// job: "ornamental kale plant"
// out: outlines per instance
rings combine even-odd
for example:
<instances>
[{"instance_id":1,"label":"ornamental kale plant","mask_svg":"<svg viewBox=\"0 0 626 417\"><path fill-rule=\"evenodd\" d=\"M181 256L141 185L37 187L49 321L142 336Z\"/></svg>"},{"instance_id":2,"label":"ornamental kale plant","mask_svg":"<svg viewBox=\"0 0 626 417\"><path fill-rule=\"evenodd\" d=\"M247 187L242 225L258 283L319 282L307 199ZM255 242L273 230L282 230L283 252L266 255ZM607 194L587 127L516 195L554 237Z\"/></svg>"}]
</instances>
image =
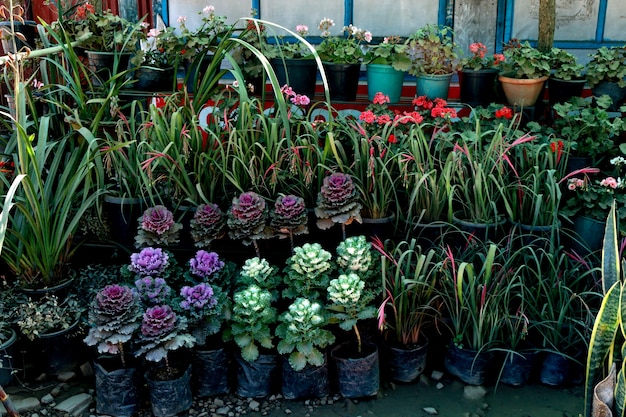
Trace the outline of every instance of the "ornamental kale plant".
<instances>
[{"instance_id":1,"label":"ornamental kale plant","mask_svg":"<svg viewBox=\"0 0 626 417\"><path fill-rule=\"evenodd\" d=\"M206 283L200 283L194 286L183 286L180 292L179 302L177 304L179 312L187 318L191 333L198 345L205 345L208 336L216 334L220 330L222 322L226 317L228 300L226 294L217 286L212 286Z\"/></svg>"},{"instance_id":2,"label":"ornamental kale plant","mask_svg":"<svg viewBox=\"0 0 626 417\"><path fill-rule=\"evenodd\" d=\"M194 257L189 260L188 280L195 283L202 282L215 281L215 277L225 267L225 262L220 259L218 254L214 252L208 252L204 250L198 250Z\"/></svg>"},{"instance_id":3,"label":"ornamental kale plant","mask_svg":"<svg viewBox=\"0 0 626 417\"><path fill-rule=\"evenodd\" d=\"M208 249L214 240L222 238L226 233L226 215L220 209L217 204L208 203L199 205L194 214L194 218L190 221L191 235L196 247L204 249Z\"/></svg>"},{"instance_id":4,"label":"ornamental kale plant","mask_svg":"<svg viewBox=\"0 0 626 417\"><path fill-rule=\"evenodd\" d=\"M151 306L167 303L171 298L173 294L171 287L166 282L163 278L146 276L147 277L140 278L135 281L136 292L139 298L144 305Z\"/></svg>"},{"instance_id":5,"label":"ornamental kale plant","mask_svg":"<svg viewBox=\"0 0 626 417\"><path fill-rule=\"evenodd\" d=\"M166 368L170 367L167 355L169 351L175 350L184 347L192 348L196 341L194 337L187 333L187 321L185 317L177 316L169 305L157 305L147 309L143 316L141 326L137 343L139 347L135 352L135 356L144 358L149 361L158 362L165 360Z\"/></svg>"},{"instance_id":6,"label":"ornamental kale plant","mask_svg":"<svg viewBox=\"0 0 626 417\"><path fill-rule=\"evenodd\" d=\"M380 283L380 266L379 257L375 256L373 251L372 244L367 241L366 237L361 235L349 237L340 243L336 250L336 256L335 260L340 274L357 273L366 284L367 291L378 291Z\"/></svg>"},{"instance_id":7,"label":"ornamental kale plant","mask_svg":"<svg viewBox=\"0 0 626 417\"><path fill-rule=\"evenodd\" d=\"M231 207L228 213L227 224L229 228L229 236L233 239L238 239L248 245L254 241L258 256L258 248L256 244L256 240L266 237L264 232L266 222L268 215L265 199L254 192L251 191L243 193L238 197L233 198Z\"/></svg>"},{"instance_id":8,"label":"ornamental kale plant","mask_svg":"<svg viewBox=\"0 0 626 417\"><path fill-rule=\"evenodd\" d=\"M172 212L162 205L158 205L147 209L139 219L138 233L135 238L135 246L138 248L149 246L165 246L177 243L179 242L179 233L183 225L174 221Z\"/></svg>"},{"instance_id":9,"label":"ornamental kale plant","mask_svg":"<svg viewBox=\"0 0 626 417\"><path fill-rule=\"evenodd\" d=\"M263 290L254 284L234 294L234 302L230 328L225 330L224 337L227 341L232 338L241 350L241 357L248 362L253 362L259 357L259 346L269 349L274 347L271 327L276 321L276 310L271 305L272 294L267 290Z\"/></svg>"},{"instance_id":10,"label":"ornamental kale plant","mask_svg":"<svg viewBox=\"0 0 626 417\"><path fill-rule=\"evenodd\" d=\"M307 243L294 249L294 254L287 261L287 265L285 269L284 282L286 286L282 293L283 297L293 299L299 296L315 299L320 297L320 290L324 290L328 285L333 268L334 267L331 261L332 256L330 252L326 251L319 243Z\"/></svg>"},{"instance_id":11,"label":"ornamental kale plant","mask_svg":"<svg viewBox=\"0 0 626 417\"><path fill-rule=\"evenodd\" d=\"M362 207L358 200L358 193L353 181L349 175L341 173L332 173L324 178L322 186L318 195L315 213L318 219L317 224L318 228L325 230L331 227L335 224L341 224L345 234L345 225L349 225L353 221L362 222L360 211Z\"/></svg>"},{"instance_id":12,"label":"ornamental kale plant","mask_svg":"<svg viewBox=\"0 0 626 417\"><path fill-rule=\"evenodd\" d=\"M123 365L126 366L124 344L130 341L139 326L143 311L138 296L130 287L116 284L106 286L97 293L90 306L88 313L88 321L91 327L83 342L90 346L97 346L98 353L119 354Z\"/></svg>"},{"instance_id":13,"label":"ornamental kale plant","mask_svg":"<svg viewBox=\"0 0 626 417\"><path fill-rule=\"evenodd\" d=\"M280 340L277 346L278 353L285 355L289 353L289 365L296 371L303 370L307 364L318 367L323 365L325 361L324 355L321 350L334 343L335 337L330 331L323 328L328 322L321 304L299 297L289 307L288 311L284 312L279 318L281 322L276 329L276 335Z\"/></svg>"},{"instance_id":14,"label":"ornamental kale plant","mask_svg":"<svg viewBox=\"0 0 626 417\"><path fill-rule=\"evenodd\" d=\"M256 285L263 289L274 291L279 282L279 277L277 268L273 266L265 259L254 257L245 261L243 266L240 269L236 279L236 287L247 287L251 285Z\"/></svg>"},{"instance_id":15,"label":"ornamental kale plant","mask_svg":"<svg viewBox=\"0 0 626 417\"><path fill-rule=\"evenodd\" d=\"M147 247L136 253L131 254L130 260L130 264L121 268L121 275L130 282L134 283L137 279L145 277L159 277L167 280L171 282L183 275L181 269L177 264L176 260L172 254L160 248Z\"/></svg>"},{"instance_id":16,"label":"ornamental kale plant","mask_svg":"<svg viewBox=\"0 0 626 417\"><path fill-rule=\"evenodd\" d=\"M336 279L331 280L327 289L328 293L328 299L332 304L328 307L332 313L332 318L338 322L340 328L346 331L354 330L356 336L358 352L361 352L362 343L360 333L357 326L358 321L375 317L376 315L376 308L369 304L373 299L373 295L365 291L365 282L355 273L341 275Z\"/></svg>"},{"instance_id":17,"label":"ornamental kale plant","mask_svg":"<svg viewBox=\"0 0 626 417\"><path fill-rule=\"evenodd\" d=\"M282 195L277 198L273 209L270 213L270 226L275 233L281 238L289 237L293 243L293 235L299 235L308 233L307 223L308 219L304 199L293 195Z\"/></svg>"}]
</instances>

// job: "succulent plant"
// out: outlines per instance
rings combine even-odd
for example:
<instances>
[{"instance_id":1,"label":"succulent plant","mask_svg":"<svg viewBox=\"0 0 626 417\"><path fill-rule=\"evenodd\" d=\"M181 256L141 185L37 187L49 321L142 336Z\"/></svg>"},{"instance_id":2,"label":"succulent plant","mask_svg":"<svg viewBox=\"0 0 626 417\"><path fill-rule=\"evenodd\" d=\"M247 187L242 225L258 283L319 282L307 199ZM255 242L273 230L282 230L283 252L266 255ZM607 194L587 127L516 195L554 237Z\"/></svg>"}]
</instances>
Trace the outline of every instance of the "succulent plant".
<instances>
[{"instance_id":1,"label":"succulent plant","mask_svg":"<svg viewBox=\"0 0 626 417\"><path fill-rule=\"evenodd\" d=\"M166 366L170 366L167 362L167 356L169 351L178 349L182 347L193 347L195 343L195 338L187 333L187 323L186 318L177 315L169 305L158 305L148 308L145 312L142 319L141 328L137 342L139 346L135 353L136 356L143 356L146 360L154 362L166 361Z\"/></svg>"},{"instance_id":2,"label":"succulent plant","mask_svg":"<svg viewBox=\"0 0 626 417\"><path fill-rule=\"evenodd\" d=\"M271 305L271 300L272 296L270 292L255 285L252 285L234 294L234 302L230 328L226 331L224 335L226 339L232 338L241 350L241 357L248 362L253 362L259 357L259 345L264 348L269 349L274 348L272 332L270 328L276 321L276 310Z\"/></svg>"},{"instance_id":3,"label":"succulent plant","mask_svg":"<svg viewBox=\"0 0 626 417\"><path fill-rule=\"evenodd\" d=\"M281 238L289 237L296 235L308 233L307 223L308 219L304 199L293 195L286 195L277 197L273 210L270 213L270 226Z\"/></svg>"},{"instance_id":4,"label":"succulent plant","mask_svg":"<svg viewBox=\"0 0 626 417\"><path fill-rule=\"evenodd\" d=\"M317 224L318 228L324 230L330 228L335 224L348 225L353 221L362 222L360 211L362 207L358 200L358 192L350 175L341 173L332 173L324 178L322 186L318 195L315 213L318 219Z\"/></svg>"},{"instance_id":5,"label":"succulent plant","mask_svg":"<svg viewBox=\"0 0 626 417\"><path fill-rule=\"evenodd\" d=\"M276 348L280 354L289 354L289 364L296 371L300 371L308 364L318 367L324 365L324 354L320 350L334 343L335 337L330 331L323 328L328 322L321 304L311 301L306 298L299 297L290 305L288 310L279 317L280 324L276 328L276 335L280 340Z\"/></svg>"},{"instance_id":6,"label":"succulent plant","mask_svg":"<svg viewBox=\"0 0 626 417\"><path fill-rule=\"evenodd\" d=\"M135 245L137 248L149 246L165 246L177 243L179 242L179 233L182 228L182 224L175 222L173 216L172 212L162 205L158 205L147 209L139 219L138 233L135 238Z\"/></svg>"},{"instance_id":7,"label":"succulent plant","mask_svg":"<svg viewBox=\"0 0 626 417\"><path fill-rule=\"evenodd\" d=\"M267 218L268 217L265 199L254 192L246 192L237 197L233 198L232 205L228 213L227 224L229 228L229 236L233 239L240 239L245 244L249 244L255 240L266 237L264 232Z\"/></svg>"},{"instance_id":8,"label":"succulent plant","mask_svg":"<svg viewBox=\"0 0 626 417\"><path fill-rule=\"evenodd\" d=\"M226 216L216 204L208 203L210 204L203 204L197 207L194 217L190 222L191 235L196 247L205 249L209 248L213 240L222 238L226 233Z\"/></svg>"},{"instance_id":9,"label":"succulent plant","mask_svg":"<svg viewBox=\"0 0 626 417\"><path fill-rule=\"evenodd\" d=\"M358 351L361 352L361 337L357 325L358 321L375 317L376 313L375 307L369 304L373 298L372 294L364 290L365 288L365 282L355 273L341 274L338 278L331 280L327 289L328 293L328 299L332 304L328 307L332 312L332 316L338 323L340 328L346 331L354 330L357 340Z\"/></svg>"},{"instance_id":10,"label":"succulent plant","mask_svg":"<svg viewBox=\"0 0 626 417\"><path fill-rule=\"evenodd\" d=\"M113 284L104 287L95 295L88 312L88 320L91 326L87 336L83 339L88 346L97 346L98 353L119 354L124 365L125 363L124 350L123 345L131 340L135 332L139 328L143 310L137 294L128 286Z\"/></svg>"},{"instance_id":11,"label":"succulent plant","mask_svg":"<svg viewBox=\"0 0 626 417\"><path fill-rule=\"evenodd\" d=\"M310 298L316 298L320 296L319 290L325 289L330 281L330 274L333 270L332 257L331 253L327 251L318 243L306 243L300 247L296 247L292 256L287 261L287 266L285 270L284 282L287 287L283 292L283 296L287 298L295 298L299 296Z\"/></svg>"},{"instance_id":12,"label":"succulent plant","mask_svg":"<svg viewBox=\"0 0 626 417\"><path fill-rule=\"evenodd\" d=\"M180 300L177 305L179 310L187 319L191 333L194 337L199 345L204 345L208 336L215 334L219 331L223 320L226 318L227 302L226 294L217 286L212 286L206 283L200 283L193 286L185 286L181 288L180 295Z\"/></svg>"}]
</instances>

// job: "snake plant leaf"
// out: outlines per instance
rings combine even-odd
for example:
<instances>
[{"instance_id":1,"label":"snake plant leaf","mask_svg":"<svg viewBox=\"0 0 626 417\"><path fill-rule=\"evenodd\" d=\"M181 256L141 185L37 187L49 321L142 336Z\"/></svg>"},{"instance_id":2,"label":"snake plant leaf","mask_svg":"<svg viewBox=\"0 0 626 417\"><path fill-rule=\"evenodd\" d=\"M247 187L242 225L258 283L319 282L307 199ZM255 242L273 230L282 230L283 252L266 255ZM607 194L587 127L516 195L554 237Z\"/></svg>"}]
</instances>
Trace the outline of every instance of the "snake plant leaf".
<instances>
[{"instance_id":1,"label":"snake plant leaf","mask_svg":"<svg viewBox=\"0 0 626 417\"><path fill-rule=\"evenodd\" d=\"M603 291L606 295L607 290L616 282L620 280L621 275L616 224L615 201L614 201L607 219L603 244L602 259L602 281Z\"/></svg>"},{"instance_id":2,"label":"snake plant leaf","mask_svg":"<svg viewBox=\"0 0 626 417\"><path fill-rule=\"evenodd\" d=\"M617 416L624 416L625 409L624 405L626 400L626 362L622 362L621 367L617 374L615 390L614 395L614 402ZM622 356L624 353L624 349L622 349Z\"/></svg>"}]
</instances>

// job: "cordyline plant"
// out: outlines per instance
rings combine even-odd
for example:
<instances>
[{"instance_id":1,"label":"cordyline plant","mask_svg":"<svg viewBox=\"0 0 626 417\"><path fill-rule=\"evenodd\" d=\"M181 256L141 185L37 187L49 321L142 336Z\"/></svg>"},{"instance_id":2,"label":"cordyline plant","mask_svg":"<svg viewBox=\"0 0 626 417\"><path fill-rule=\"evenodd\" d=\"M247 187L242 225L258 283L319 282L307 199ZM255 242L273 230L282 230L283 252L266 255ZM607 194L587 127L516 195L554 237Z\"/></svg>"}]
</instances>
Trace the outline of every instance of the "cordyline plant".
<instances>
[{"instance_id":1,"label":"cordyline plant","mask_svg":"<svg viewBox=\"0 0 626 417\"><path fill-rule=\"evenodd\" d=\"M209 203L198 206L194 214L194 218L190 221L191 235L196 247L204 249L208 249L214 240L222 238L226 233L226 217L217 204Z\"/></svg>"},{"instance_id":2,"label":"cordyline plant","mask_svg":"<svg viewBox=\"0 0 626 417\"><path fill-rule=\"evenodd\" d=\"M218 286L205 283L200 283L193 286L185 286L180 289L180 299L177 305L178 311L186 317L193 337L195 338L198 345L205 345L207 337L215 334L220 330L222 323L227 316L228 304L227 296Z\"/></svg>"},{"instance_id":3,"label":"cordyline plant","mask_svg":"<svg viewBox=\"0 0 626 417\"><path fill-rule=\"evenodd\" d=\"M332 305L328 307L331 311L333 321L338 323L341 329L347 331L354 330L357 341L357 352L362 352L362 342L360 333L357 326L359 320L369 319L376 316L376 308L368 304L373 300L373 296L364 291L365 283L355 272L349 274L342 274L338 278L331 280L327 289L328 293L328 298Z\"/></svg>"},{"instance_id":4,"label":"cordyline plant","mask_svg":"<svg viewBox=\"0 0 626 417\"><path fill-rule=\"evenodd\" d=\"M282 293L283 297L293 299L299 296L315 299L320 297L320 291L326 288L330 280L330 275L334 267L331 261L332 256L330 252L326 251L319 243L306 243L300 247L296 247L293 254L287 261L287 265L285 269L284 282L286 286Z\"/></svg>"},{"instance_id":5,"label":"cordyline plant","mask_svg":"<svg viewBox=\"0 0 626 417\"><path fill-rule=\"evenodd\" d=\"M289 307L288 311L284 312L279 318L281 322L276 329L276 335L280 340L277 346L278 353L285 355L289 354L289 363L293 370L300 371L308 365L319 367L323 365L325 361L324 354L321 350L334 343L335 337L330 331L323 328L328 322L321 304L311 301L306 298L299 297Z\"/></svg>"},{"instance_id":6,"label":"cordyline plant","mask_svg":"<svg viewBox=\"0 0 626 417\"><path fill-rule=\"evenodd\" d=\"M137 295L130 287L116 284L106 286L97 293L91 304L88 314L88 320L91 326L87 336L83 339L88 346L97 346L98 353L105 353L119 355L123 366L126 364L124 344L130 341L134 334L139 328L143 312L141 304Z\"/></svg>"},{"instance_id":7,"label":"cordyline plant","mask_svg":"<svg viewBox=\"0 0 626 417\"><path fill-rule=\"evenodd\" d=\"M138 233L135 238L135 245L137 248L149 246L165 246L177 243L179 242L179 233L182 228L182 224L175 222L173 216L172 212L162 205L158 205L147 209L139 219Z\"/></svg>"},{"instance_id":8,"label":"cordyline plant","mask_svg":"<svg viewBox=\"0 0 626 417\"><path fill-rule=\"evenodd\" d=\"M227 341L232 338L241 350L241 357L248 362L253 362L259 357L259 346L268 349L274 348L272 333L270 327L276 322L276 310L271 305L272 294L267 290L263 290L254 284L234 294L234 302L230 328L225 330L224 337Z\"/></svg>"},{"instance_id":9,"label":"cordyline plant","mask_svg":"<svg viewBox=\"0 0 626 417\"><path fill-rule=\"evenodd\" d=\"M318 228L325 230L330 228L335 224L341 224L344 240L345 238L345 226L351 224L353 221L362 222L360 211L362 207L358 200L358 193L353 181L349 175L341 173L332 173L325 177L317 199L317 205L315 208L315 213L318 219L317 224Z\"/></svg>"},{"instance_id":10,"label":"cordyline plant","mask_svg":"<svg viewBox=\"0 0 626 417\"><path fill-rule=\"evenodd\" d=\"M239 239L245 244L254 243L256 254L260 257L257 240L265 237L265 227L268 215L265 199L254 192L251 191L243 193L238 197L233 198L232 205L228 213L227 224L229 228L229 236L233 239Z\"/></svg>"},{"instance_id":11,"label":"cordyline plant","mask_svg":"<svg viewBox=\"0 0 626 417\"><path fill-rule=\"evenodd\" d=\"M292 253L293 251L293 236L308 233L307 223L308 219L305 203L303 198L292 195L282 195L277 198L273 209L270 213L270 228L281 238L289 238L291 243Z\"/></svg>"},{"instance_id":12,"label":"cordyline plant","mask_svg":"<svg viewBox=\"0 0 626 417\"><path fill-rule=\"evenodd\" d=\"M194 337L187 333L187 321L185 317L177 316L169 305L158 305L147 309L143 316L141 327L137 341L139 347L135 352L135 356L142 357L151 362L160 362L164 359L166 369L171 370L168 358L168 352L182 347L186 347L190 348L194 346L196 341Z\"/></svg>"}]
</instances>

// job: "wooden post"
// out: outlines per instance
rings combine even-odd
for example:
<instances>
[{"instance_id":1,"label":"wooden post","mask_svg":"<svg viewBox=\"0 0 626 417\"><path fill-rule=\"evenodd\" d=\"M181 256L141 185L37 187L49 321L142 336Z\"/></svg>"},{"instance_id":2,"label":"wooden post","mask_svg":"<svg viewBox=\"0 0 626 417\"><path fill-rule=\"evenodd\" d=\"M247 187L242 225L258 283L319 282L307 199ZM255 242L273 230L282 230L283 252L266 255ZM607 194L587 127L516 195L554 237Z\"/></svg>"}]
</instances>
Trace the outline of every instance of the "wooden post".
<instances>
[{"instance_id":1,"label":"wooden post","mask_svg":"<svg viewBox=\"0 0 626 417\"><path fill-rule=\"evenodd\" d=\"M19 413L17 411L14 407L11 400L10 400L9 396L4 390L2 386L0 384L0 400L2 403L7 412L8 417L20 417Z\"/></svg>"},{"instance_id":2,"label":"wooden post","mask_svg":"<svg viewBox=\"0 0 626 417\"><path fill-rule=\"evenodd\" d=\"M555 0L540 0L539 5L538 32L538 49L543 52L549 52L553 45L554 39L556 16L556 11Z\"/></svg>"}]
</instances>

